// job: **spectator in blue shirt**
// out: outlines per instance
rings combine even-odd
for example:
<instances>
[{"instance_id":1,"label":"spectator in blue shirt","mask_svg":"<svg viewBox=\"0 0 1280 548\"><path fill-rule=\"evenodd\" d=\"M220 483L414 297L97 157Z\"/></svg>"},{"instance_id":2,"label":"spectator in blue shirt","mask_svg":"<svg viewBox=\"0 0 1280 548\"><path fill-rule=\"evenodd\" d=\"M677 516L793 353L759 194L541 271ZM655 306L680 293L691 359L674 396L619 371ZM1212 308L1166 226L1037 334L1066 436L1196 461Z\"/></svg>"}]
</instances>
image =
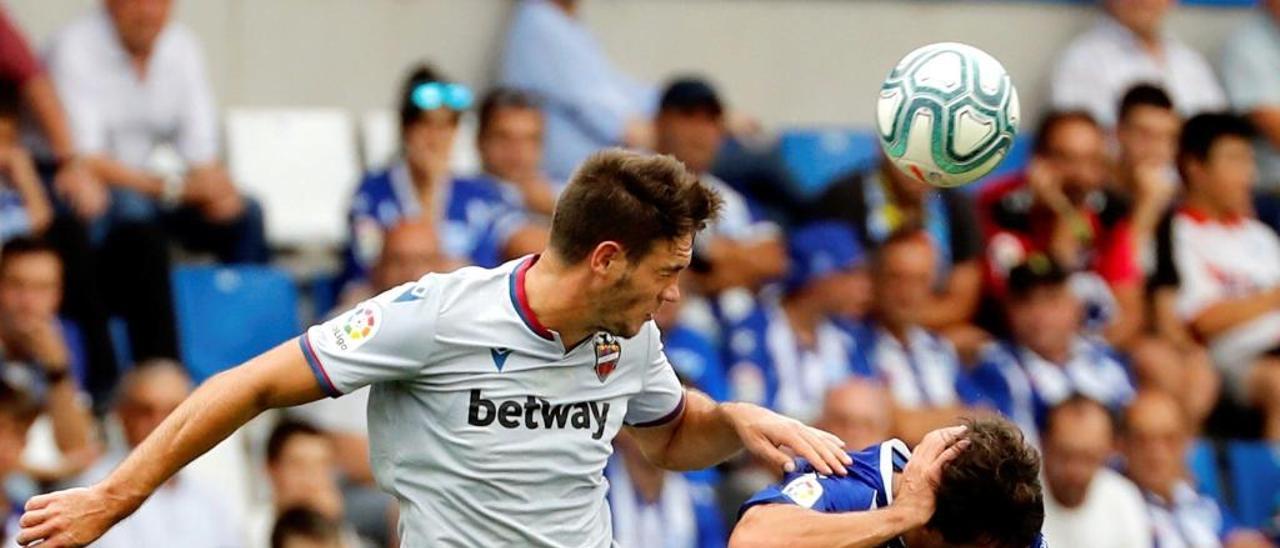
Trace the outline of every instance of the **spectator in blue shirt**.
<instances>
[{"instance_id":1,"label":"spectator in blue shirt","mask_svg":"<svg viewBox=\"0 0 1280 548\"><path fill-rule=\"evenodd\" d=\"M682 474L661 469L649 463L644 457L635 441L628 434L616 437L614 444L616 450L606 469L610 487L608 497L613 523L614 539L618 545L651 548L723 548L727 540L724 520L719 510L713 485L702 480L697 472Z\"/></svg>"},{"instance_id":2,"label":"spectator in blue shirt","mask_svg":"<svg viewBox=\"0 0 1280 548\"><path fill-rule=\"evenodd\" d=\"M868 366L858 363L852 336L836 324L840 319L859 316L867 305L870 292L861 249L851 229L841 223L824 223L803 227L793 232L787 246L790 257L789 273L781 296L762 294L754 308L726 327L725 343L731 399L756 403L803 421L812 421L817 418L826 389L853 374L870 375Z\"/></svg>"},{"instance_id":3,"label":"spectator in blue shirt","mask_svg":"<svg viewBox=\"0 0 1280 548\"><path fill-rule=\"evenodd\" d=\"M653 132L650 119L657 101L657 90L653 87L639 82L624 73L609 60L600 44L577 17L579 0L524 0L516 7L500 62L499 80L501 84L535 92L545 100L546 132L545 166L550 176L557 180L568 180L572 172L588 155L602 148L619 145L635 148L651 148Z\"/></svg>"},{"instance_id":4,"label":"spectator in blue shirt","mask_svg":"<svg viewBox=\"0 0 1280 548\"><path fill-rule=\"evenodd\" d=\"M481 103L478 114L477 149L484 172L503 183L510 200L531 213L548 216L552 214L559 190L563 188L564 181L552 181L546 174L542 165L545 122L540 103L531 93L514 88L497 87L487 93Z\"/></svg>"},{"instance_id":5,"label":"spectator in blue shirt","mask_svg":"<svg viewBox=\"0 0 1280 548\"><path fill-rule=\"evenodd\" d=\"M1031 435L1038 431L1049 409L1075 395L1085 396L1116 412L1132 399L1135 389L1125 362L1102 340L1082 335L1082 305L1070 289L1067 272L1044 256L1036 255L1026 263L1013 268L1008 278L1007 309L1013 340L992 344L984 349L980 364L974 372L974 379L983 397Z\"/></svg>"},{"instance_id":6,"label":"spectator in blue shirt","mask_svg":"<svg viewBox=\"0 0 1280 548\"><path fill-rule=\"evenodd\" d=\"M407 77L401 96L400 119L402 158L383 171L367 174L356 190L350 209L350 238L345 279L348 283L365 279L380 250L385 230L404 220L424 218L437 223L445 254L485 267L494 267L506 259L532 252L545 243L545 231L528 223L521 211L505 200L497 182L485 177L473 178L454 177L449 170L449 160L461 113L471 107L472 92L463 85L448 81L428 66L418 66Z\"/></svg>"},{"instance_id":7,"label":"spectator in blue shirt","mask_svg":"<svg viewBox=\"0 0 1280 548\"><path fill-rule=\"evenodd\" d=\"M682 318L681 312L685 302L684 298L675 303L669 303L660 308L653 318L660 329L665 353L669 358L678 375L684 383L698 389L717 401L728 401L730 397L722 357L717 344L700 331L689 326ZM689 290L682 288L682 293L687 294Z\"/></svg>"},{"instance_id":8,"label":"spectator in blue shirt","mask_svg":"<svg viewBox=\"0 0 1280 548\"><path fill-rule=\"evenodd\" d=\"M1121 447L1125 456L1128 476L1143 492L1150 518L1156 545L1162 548L1217 547L1243 548L1272 546L1260 533L1240 526L1224 508L1211 497L1197 492L1187 478L1186 461L1191 435L1178 402L1164 392L1144 391L1136 396L1124 412L1121 428Z\"/></svg>"},{"instance_id":9,"label":"spectator in blue shirt","mask_svg":"<svg viewBox=\"0 0 1280 548\"><path fill-rule=\"evenodd\" d=\"M871 316L852 327L861 361L869 364L877 377L884 381L891 395L895 413L895 434L912 444L929 431L951 424L968 410L967 405L978 401L977 392L971 384L951 343L922 326L921 318L930 300L937 269L937 256L926 232L916 228L906 228L885 239L875 253L872 266L873 307Z\"/></svg>"}]
</instances>

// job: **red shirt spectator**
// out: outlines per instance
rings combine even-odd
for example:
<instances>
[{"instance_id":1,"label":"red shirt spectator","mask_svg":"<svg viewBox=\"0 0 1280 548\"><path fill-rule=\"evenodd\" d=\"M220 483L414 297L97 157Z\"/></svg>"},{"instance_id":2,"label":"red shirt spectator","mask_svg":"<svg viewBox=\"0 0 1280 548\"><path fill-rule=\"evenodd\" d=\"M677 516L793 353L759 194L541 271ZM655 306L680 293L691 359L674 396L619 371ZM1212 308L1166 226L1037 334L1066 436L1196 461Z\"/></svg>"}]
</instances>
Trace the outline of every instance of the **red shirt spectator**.
<instances>
[{"instance_id":1,"label":"red shirt spectator","mask_svg":"<svg viewBox=\"0 0 1280 548\"><path fill-rule=\"evenodd\" d=\"M25 86L30 80L41 72L41 68L36 58L33 54L23 34L13 23L4 9L0 9L0 80L4 80L5 85Z\"/></svg>"}]
</instances>

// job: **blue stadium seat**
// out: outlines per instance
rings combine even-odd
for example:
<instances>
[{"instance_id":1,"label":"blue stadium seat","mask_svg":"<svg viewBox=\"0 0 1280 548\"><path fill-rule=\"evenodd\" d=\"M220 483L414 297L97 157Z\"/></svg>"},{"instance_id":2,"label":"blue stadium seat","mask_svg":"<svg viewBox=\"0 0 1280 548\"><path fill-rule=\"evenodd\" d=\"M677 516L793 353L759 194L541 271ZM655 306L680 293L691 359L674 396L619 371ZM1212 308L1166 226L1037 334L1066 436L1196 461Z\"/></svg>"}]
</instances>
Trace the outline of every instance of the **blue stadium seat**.
<instances>
[{"instance_id":1,"label":"blue stadium seat","mask_svg":"<svg viewBox=\"0 0 1280 548\"><path fill-rule=\"evenodd\" d=\"M1259 528L1268 525L1280 502L1280 444L1270 444L1266 442L1244 441L1235 441L1228 444L1227 455L1232 485L1235 497L1234 514L1245 526Z\"/></svg>"},{"instance_id":2,"label":"blue stadium seat","mask_svg":"<svg viewBox=\"0 0 1280 548\"><path fill-rule=\"evenodd\" d=\"M275 268L255 266L217 267L213 266L186 266L175 269L173 276L175 303L182 360L195 380L200 382L216 373L242 362L298 334L299 330L297 289L287 274Z\"/></svg>"},{"instance_id":3,"label":"blue stadium seat","mask_svg":"<svg viewBox=\"0 0 1280 548\"><path fill-rule=\"evenodd\" d=\"M801 198L812 198L819 196L834 178L854 170L867 168L875 165L880 157L879 140L874 130L832 127L828 128L796 128L783 131L779 137L778 150L784 164L799 187L795 189Z\"/></svg>"},{"instance_id":4,"label":"blue stadium seat","mask_svg":"<svg viewBox=\"0 0 1280 548\"><path fill-rule=\"evenodd\" d=\"M1216 453L1216 449L1212 441L1198 437L1192 442L1187 455L1187 466L1194 479L1196 490L1215 499L1220 504L1225 505Z\"/></svg>"}]
</instances>

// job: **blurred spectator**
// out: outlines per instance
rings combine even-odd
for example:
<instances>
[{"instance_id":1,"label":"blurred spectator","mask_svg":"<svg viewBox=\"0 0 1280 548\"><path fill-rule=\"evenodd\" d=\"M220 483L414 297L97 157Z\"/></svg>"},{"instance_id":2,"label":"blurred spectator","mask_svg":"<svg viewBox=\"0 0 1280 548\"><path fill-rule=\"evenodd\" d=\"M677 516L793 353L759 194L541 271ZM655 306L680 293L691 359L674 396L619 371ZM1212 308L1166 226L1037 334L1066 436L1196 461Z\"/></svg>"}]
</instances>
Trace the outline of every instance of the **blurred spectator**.
<instances>
[{"instance_id":1,"label":"blurred spectator","mask_svg":"<svg viewBox=\"0 0 1280 548\"><path fill-rule=\"evenodd\" d=\"M893 430L893 414L888 392L879 381L861 378L850 378L827 391L821 415L814 425L835 435L845 442L847 448L854 451L891 439Z\"/></svg>"},{"instance_id":2,"label":"blurred spectator","mask_svg":"<svg viewBox=\"0 0 1280 548\"><path fill-rule=\"evenodd\" d=\"M1060 110L1082 109L1088 112L1106 128L1115 126L1115 106L1126 91L1136 83L1149 82L1157 84L1169 91L1179 111L1185 115L1226 107L1226 100L1211 68L1201 55L1163 29L1164 19L1175 0L1103 0L1105 14L1094 28L1079 37L1065 49L1054 71L1051 84L1051 105Z\"/></svg>"},{"instance_id":3,"label":"blurred spectator","mask_svg":"<svg viewBox=\"0 0 1280 548\"><path fill-rule=\"evenodd\" d=\"M1153 546L1152 532L1142 496L1137 487L1105 464L1114 452L1114 435L1112 421L1107 410L1095 401L1081 396L1076 396L1061 402L1049 412L1042 443L1045 496L1044 540L1052 547L1129 548Z\"/></svg>"},{"instance_id":4,"label":"blurred spectator","mask_svg":"<svg viewBox=\"0 0 1280 548\"><path fill-rule=\"evenodd\" d=\"M218 120L215 102L198 39L188 28L170 20L172 0L105 0L103 7L94 9L57 32L50 41L46 59L52 79L67 110L76 143L93 172L112 188L107 224L125 221L157 223L185 247L214 253L223 263L264 262L268 254L260 207L242 197L219 162Z\"/></svg>"},{"instance_id":5,"label":"blurred spectator","mask_svg":"<svg viewBox=\"0 0 1280 548\"><path fill-rule=\"evenodd\" d=\"M57 481L80 472L96 455L94 424L79 385L84 366L78 331L74 325L59 318L57 312L62 292L61 261L50 247L36 240L18 239L12 241L0 250L0 376L6 382L26 390L38 400L52 434L52 447L35 446L36 453L25 459L31 473L41 481Z\"/></svg>"},{"instance_id":6,"label":"blurred spectator","mask_svg":"<svg viewBox=\"0 0 1280 548\"><path fill-rule=\"evenodd\" d=\"M42 186L32 157L19 140L18 127L20 115L19 92L17 87L0 80L0 245L15 237L26 235L38 235L43 233L52 221L53 211ZM4 28L3 12L0 12L0 34Z\"/></svg>"},{"instance_id":7,"label":"blurred spectator","mask_svg":"<svg viewBox=\"0 0 1280 548\"><path fill-rule=\"evenodd\" d=\"M677 374L683 382L705 393L716 401L728 401L730 397L723 360L717 345L702 332L689 326L682 318L682 311L688 299L683 297L679 301L664 304L654 315L654 321L660 330L664 352L668 357ZM682 296L688 296L692 290L687 288L689 278L681 278Z\"/></svg>"},{"instance_id":8,"label":"blurred spectator","mask_svg":"<svg viewBox=\"0 0 1280 548\"><path fill-rule=\"evenodd\" d=\"M333 311L340 312L349 310L360 302L399 285L413 281L430 272L448 272L460 266L460 262L444 255L435 226L424 218L402 221L389 228L382 239L381 246L366 282L350 285L343 293L342 298Z\"/></svg>"},{"instance_id":9,"label":"blurred spectator","mask_svg":"<svg viewBox=\"0 0 1280 548\"><path fill-rule=\"evenodd\" d=\"M1140 83L1126 92L1119 106L1115 137L1119 146L1113 191L1130 205L1130 236L1143 273L1150 274L1155 270L1156 256L1155 234L1158 225L1168 214L1181 188L1175 165L1181 121L1168 96L1160 87ZM1203 346L1192 337L1176 314L1172 301L1172 292L1156 290L1147 294L1151 319L1143 333L1130 342L1127 349L1140 385L1163 390L1177 398L1194 424L1200 425L1211 411L1218 397L1220 381Z\"/></svg>"},{"instance_id":10,"label":"blurred spectator","mask_svg":"<svg viewBox=\"0 0 1280 548\"><path fill-rule=\"evenodd\" d=\"M270 539L270 548L351 548L343 544L340 524L318 512L305 508L294 508L283 512L275 522Z\"/></svg>"},{"instance_id":11,"label":"blurred spectator","mask_svg":"<svg viewBox=\"0 0 1280 548\"><path fill-rule=\"evenodd\" d=\"M175 539L182 539L182 546L220 548L243 545L241 524L233 521L228 503L209 487L200 483L187 472L181 471L160 488L135 511L94 543L95 547L111 548L118 547L141 548L172 546ZM155 360L138 364L122 377L113 410L122 427L126 447L113 448L74 483L80 485L91 485L103 479L171 413L186 399L192 389L191 380L180 366L168 360Z\"/></svg>"},{"instance_id":12,"label":"blurred spectator","mask_svg":"<svg viewBox=\"0 0 1280 548\"><path fill-rule=\"evenodd\" d=\"M1164 548L1200 547L1259 548L1272 546L1260 533L1240 527L1226 511L1211 497L1198 493L1188 481L1185 463L1189 448L1190 436L1182 410L1175 399L1161 392L1148 391L1139 394L1124 413L1121 432L1128 476L1143 491L1157 546Z\"/></svg>"},{"instance_id":13,"label":"blurred spectator","mask_svg":"<svg viewBox=\"0 0 1280 548\"><path fill-rule=\"evenodd\" d=\"M646 459L637 443L630 435L624 434L614 440L615 453L606 470L606 476L609 482L608 502L612 513L614 541L618 546L653 548L714 548L726 546L727 534L724 521L718 509L715 492L711 486L694 481L679 473L664 470L653 465Z\"/></svg>"},{"instance_id":14,"label":"blurred spectator","mask_svg":"<svg viewBox=\"0 0 1280 548\"><path fill-rule=\"evenodd\" d=\"M1152 285L1177 288L1176 309L1178 316L1189 324L1196 337L1206 342L1214 363L1224 376L1229 393L1239 402L1260 408L1265 415L1265 436L1280 441L1280 360L1274 357L1280 332L1280 238L1265 225L1249 216L1252 210L1251 190L1256 174L1250 138L1255 134L1246 119L1227 114L1202 114L1186 122L1180 141L1178 163L1186 194L1180 208L1161 227L1158 236L1157 268Z\"/></svg>"},{"instance_id":15,"label":"blurred spectator","mask_svg":"<svg viewBox=\"0 0 1280 548\"><path fill-rule=\"evenodd\" d=\"M869 364L874 373L885 382L892 399L894 435L909 443L918 443L927 432L952 424L967 411L966 405L977 401L978 392L970 382L951 343L921 326L919 319L928 303L937 270L934 247L926 233L918 229L906 228L883 241L874 255L872 267L873 308L870 317L853 328L860 363Z\"/></svg>"},{"instance_id":16,"label":"blurred spectator","mask_svg":"<svg viewBox=\"0 0 1280 548\"><path fill-rule=\"evenodd\" d=\"M481 102L478 117L477 147L484 172L505 184L514 192L515 203L532 213L549 217L553 211L558 191L564 183L549 180L541 167L544 144L544 118L540 103L532 94L515 88L498 87L489 91Z\"/></svg>"},{"instance_id":17,"label":"blurred spectator","mask_svg":"<svg viewBox=\"0 0 1280 548\"><path fill-rule=\"evenodd\" d=\"M0 87L5 88L4 115L9 117L10 89L34 118L47 149L47 156L40 159L50 162L55 175L53 186L56 192L68 202L76 214L84 218L92 218L101 215L108 203L107 190L78 155L69 124L52 83L31 50L24 36L9 18L5 10L0 7ZM13 129L5 127L6 135Z\"/></svg>"},{"instance_id":18,"label":"blurred spectator","mask_svg":"<svg viewBox=\"0 0 1280 548\"><path fill-rule=\"evenodd\" d=\"M1220 67L1224 85L1233 108L1249 117L1260 133L1255 147L1259 169L1259 183L1262 188L1272 191L1280 190L1280 0L1260 0L1258 11L1239 28L1228 34Z\"/></svg>"},{"instance_id":19,"label":"blurred spectator","mask_svg":"<svg viewBox=\"0 0 1280 548\"><path fill-rule=\"evenodd\" d=\"M839 319L859 317L867 307L870 296L869 280L863 266L862 251L852 231L841 223L823 223L800 228L793 232L789 241L790 266L783 296L762 295L756 307L726 328L726 359L731 399L756 403L807 422L817 418L825 392L832 385L855 373L871 375L869 366L859 363L852 336L836 324Z\"/></svg>"},{"instance_id":20,"label":"blurred spectator","mask_svg":"<svg viewBox=\"0 0 1280 548\"><path fill-rule=\"evenodd\" d=\"M695 243L696 261L702 264L694 271L704 275L698 277L703 290L713 296L728 288L741 287L755 289L785 273L787 257L779 226L762 218L759 212L744 196L709 172L726 136L723 105L715 89L704 81L692 77L672 81L662 94L654 126L656 133L656 152L673 156L698 175L703 182L716 190L725 202L720 215Z\"/></svg>"},{"instance_id":21,"label":"blurred spectator","mask_svg":"<svg viewBox=\"0 0 1280 548\"><path fill-rule=\"evenodd\" d=\"M996 295L1002 294L1008 271L1036 253L1043 253L1071 272L1079 272L1071 283L1086 305L1086 319L1091 330L1102 331L1109 342L1122 349L1140 335L1144 322L1142 274L1130 236L1127 204L1107 189L1107 170L1104 133L1088 114L1077 112L1056 112L1046 116L1036 134L1032 158L1026 171L995 182L983 190L978 200L987 246L987 267L990 284Z\"/></svg>"},{"instance_id":22,"label":"blurred spectator","mask_svg":"<svg viewBox=\"0 0 1280 548\"><path fill-rule=\"evenodd\" d=\"M266 461L273 499L272 507L259 514L263 521L251 529L255 546L265 546L272 534L272 524L281 519L292 509L302 508L317 513L326 519L341 524L344 510L344 502L336 478L337 468L335 448L325 433L304 422L286 420L277 425L267 440ZM346 548L358 548L361 544L355 533L345 526L341 526L343 541L340 545Z\"/></svg>"},{"instance_id":23,"label":"blurred spectator","mask_svg":"<svg viewBox=\"0 0 1280 548\"><path fill-rule=\"evenodd\" d=\"M531 91L545 100L546 127L545 168L554 180L567 181L574 170L590 154L602 148L619 145L635 148L652 148L653 130L650 119L657 102L657 91L651 86L640 83L622 72L608 59L601 45L577 17L581 0L522 0L515 9L500 62L498 79L501 84Z\"/></svg>"},{"instance_id":24,"label":"blurred spectator","mask_svg":"<svg viewBox=\"0 0 1280 548\"><path fill-rule=\"evenodd\" d=\"M6 489L12 476L21 471L21 456L25 447L29 429L39 412L39 405L29 394L0 381L0 509L4 512L3 526L0 530L0 545L6 548L17 545L12 539L16 536L19 530L18 520L21 515L24 500L18 500Z\"/></svg>"},{"instance_id":25,"label":"blurred spectator","mask_svg":"<svg viewBox=\"0 0 1280 548\"><path fill-rule=\"evenodd\" d=\"M981 296L982 276L982 234L971 201L966 193L956 189L938 189L907 175L883 158L877 169L854 173L839 179L814 203L812 215L842 220L854 227L865 247L872 249L905 226L923 227L930 237L937 259L937 278L918 319L922 327L949 335L952 329L959 335L973 318Z\"/></svg>"},{"instance_id":26,"label":"blurred spectator","mask_svg":"<svg viewBox=\"0 0 1280 548\"><path fill-rule=\"evenodd\" d=\"M1042 256L1034 259L1014 269L1009 278L1007 309L1013 336L1013 340L988 346L973 376L983 395L1030 436L1035 436L1039 426L1044 424L1051 409L1076 394L1093 399L1112 411L1119 411L1133 396L1134 388L1123 363L1108 345L1081 333L1080 326L1082 311L1080 303L1069 287L1066 272Z\"/></svg>"},{"instance_id":27,"label":"blurred spectator","mask_svg":"<svg viewBox=\"0 0 1280 548\"><path fill-rule=\"evenodd\" d=\"M346 282L359 282L367 276L381 249L385 230L404 220L424 219L437 225L445 253L450 257L485 267L496 266L506 259L540 250L546 239L545 229L530 224L521 211L507 202L498 183L486 177L472 178L454 177L449 170L449 161L461 113L471 107L471 91L460 84L450 82L424 64L410 71L401 93L400 124L403 157L384 171L367 173L357 189L350 210L350 245L347 255Z\"/></svg>"}]
</instances>

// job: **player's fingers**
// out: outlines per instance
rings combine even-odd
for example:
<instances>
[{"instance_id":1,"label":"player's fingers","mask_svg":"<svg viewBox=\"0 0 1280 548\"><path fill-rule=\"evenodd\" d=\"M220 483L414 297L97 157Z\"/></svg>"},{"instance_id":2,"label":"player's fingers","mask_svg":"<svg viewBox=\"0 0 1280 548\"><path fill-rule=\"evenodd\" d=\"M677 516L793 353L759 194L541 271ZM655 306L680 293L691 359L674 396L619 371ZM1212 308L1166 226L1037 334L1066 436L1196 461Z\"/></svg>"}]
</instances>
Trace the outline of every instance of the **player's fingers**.
<instances>
[{"instance_id":1,"label":"player's fingers","mask_svg":"<svg viewBox=\"0 0 1280 548\"><path fill-rule=\"evenodd\" d=\"M34 527L22 527L15 538L15 542L20 546L27 546L38 541L44 541L37 545L46 548L53 545L47 540L59 531L57 520L50 520Z\"/></svg>"},{"instance_id":2,"label":"player's fingers","mask_svg":"<svg viewBox=\"0 0 1280 548\"><path fill-rule=\"evenodd\" d=\"M749 444L748 449L758 458L764 461L772 463L777 467L788 473L795 471L795 463L793 458L766 440L755 440Z\"/></svg>"},{"instance_id":3,"label":"player's fingers","mask_svg":"<svg viewBox=\"0 0 1280 548\"><path fill-rule=\"evenodd\" d=\"M962 425L932 431L926 435L913 453L912 459L921 458L926 462L933 462L966 431L966 427Z\"/></svg>"},{"instance_id":4,"label":"player's fingers","mask_svg":"<svg viewBox=\"0 0 1280 548\"><path fill-rule=\"evenodd\" d=\"M806 429L805 436L809 442L822 457L823 459L832 470L834 474L842 476L847 475L847 471L844 460L846 456L845 452L833 443L824 437L820 435L820 431L813 429Z\"/></svg>"},{"instance_id":5,"label":"player's fingers","mask_svg":"<svg viewBox=\"0 0 1280 548\"><path fill-rule=\"evenodd\" d=\"M827 457L820 448L819 444L815 444L804 431L793 432L784 442L784 444L809 462L812 467L818 472L823 475L833 475L833 468L829 463Z\"/></svg>"},{"instance_id":6,"label":"player's fingers","mask_svg":"<svg viewBox=\"0 0 1280 548\"><path fill-rule=\"evenodd\" d=\"M852 464L852 458L848 456L846 451L847 445L842 439L829 432L815 428L810 428L810 432L817 436L819 440L823 441L827 447L836 453L839 457L840 462L846 466Z\"/></svg>"},{"instance_id":7,"label":"player's fingers","mask_svg":"<svg viewBox=\"0 0 1280 548\"><path fill-rule=\"evenodd\" d=\"M939 469L948 462L955 458L965 450L970 444L970 440L966 439L962 439L953 444L940 454L940 455L933 465Z\"/></svg>"},{"instance_id":8,"label":"player's fingers","mask_svg":"<svg viewBox=\"0 0 1280 548\"><path fill-rule=\"evenodd\" d=\"M40 509L23 513L18 523L20 527L33 527L45 521L50 514L50 511L46 509Z\"/></svg>"},{"instance_id":9,"label":"player's fingers","mask_svg":"<svg viewBox=\"0 0 1280 548\"><path fill-rule=\"evenodd\" d=\"M51 493L49 494L39 495L29 499L24 506L24 510L29 511L46 507L51 502L57 499L59 493Z\"/></svg>"}]
</instances>

